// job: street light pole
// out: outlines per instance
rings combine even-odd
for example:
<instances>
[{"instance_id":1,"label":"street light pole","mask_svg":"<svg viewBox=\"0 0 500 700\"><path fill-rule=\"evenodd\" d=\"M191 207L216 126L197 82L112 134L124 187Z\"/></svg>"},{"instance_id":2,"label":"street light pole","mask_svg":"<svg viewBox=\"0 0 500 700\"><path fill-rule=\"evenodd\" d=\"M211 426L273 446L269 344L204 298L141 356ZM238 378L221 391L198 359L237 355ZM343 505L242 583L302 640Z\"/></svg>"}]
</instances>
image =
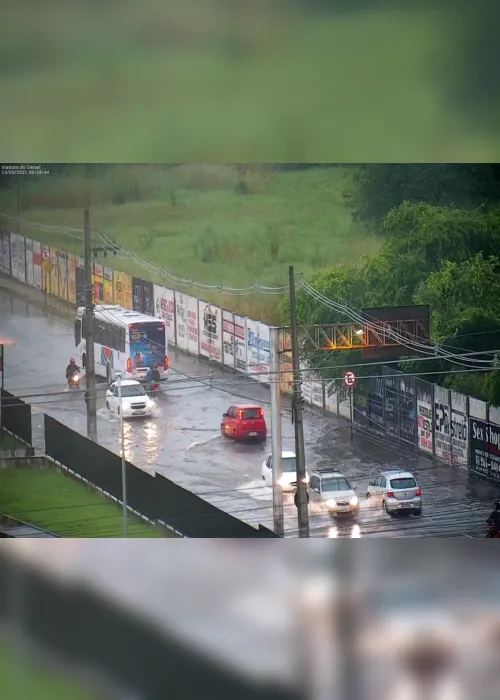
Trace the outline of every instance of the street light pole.
<instances>
[{"instance_id":1,"label":"street light pole","mask_svg":"<svg viewBox=\"0 0 500 700\"><path fill-rule=\"evenodd\" d=\"M293 380L293 402L292 406L295 432L297 490L298 527L300 538L309 538L308 491L307 493L303 422L300 365L298 343L296 309L294 267L289 266L289 283L291 326L291 333Z\"/></svg>"},{"instance_id":2,"label":"street light pole","mask_svg":"<svg viewBox=\"0 0 500 700\"><path fill-rule=\"evenodd\" d=\"M94 311L92 277L92 268L90 229L90 215L89 210L85 210L84 215L84 231L85 255L84 259L85 269L85 296L86 344L85 350L86 358L86 381L88 397L87 404L87 428L88 438L97 443L96 391L95 368L94 343Z\"/></svg>"},{"instance_id":3,"label":"street light pole","mask_svg":"<svg viewBox=\"0 0 500 700\"><path fill-rule=\"evenodd\" d=\"M127 498L127 487L126 472L125 451L124 426L123 420L122 399L121 374L117 374L118 395L120 423L121 449L121 459L122 481L122 495L124 530L124 538L128 538L128 521Z\"/></svg>"},{"instance_id":4,"label":"street light pole","mask_svg":"<svg viewBox=\"0 0 500 700\"><path fill-rule=\"evenodd\" d=\"M272 461L273 516L274 530L278 537L284 537L283 489L280 483L282 476L282 450L281 417L280 372L279 339L279 327L270 327L270 369L271 403Z\"/></svg>"}]
</instances>

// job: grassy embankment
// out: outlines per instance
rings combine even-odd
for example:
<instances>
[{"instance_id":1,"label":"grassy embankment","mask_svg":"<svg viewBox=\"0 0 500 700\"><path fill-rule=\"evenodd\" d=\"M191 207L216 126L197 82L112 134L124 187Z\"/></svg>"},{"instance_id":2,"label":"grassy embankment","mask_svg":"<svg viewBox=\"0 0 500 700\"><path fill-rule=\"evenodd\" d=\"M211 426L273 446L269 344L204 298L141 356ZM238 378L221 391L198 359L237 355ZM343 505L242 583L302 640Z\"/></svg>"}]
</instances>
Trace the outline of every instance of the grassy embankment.
<instances>
[{"instance_id":1,"label":"grassy embankment","mask_svg":"<svg viewBox=\"0 0 500 700\"><path fill-rule=\"evenodd\" d=\"M63 674L46 667L39 659L33 658L29 652L19 651L13 648L6 638L0 637L0 697L10 700L103 700L104 696L102 693L83 687L79 681L73 680L69 674Z\"/></svg>"},{"instance_id":2,"label":"grassy embankment","mask_svg":"<svg viewBox=\"0 0 500 700\"><path fill-rule=\"evenodd\" d=\"M34 525L52 533L65 537L96 538L118 538L123 536L123 517L121 507L107 500L102 496L71 477L67 477L59 473L54 468L49 467L41 469L0 469L0 513ZM129 515L128 536L135 538L149 538L168 537L168 534L161 534L135 516Z\"/></svg>"},{"instance_id":3,"label":"grassy embankment","mask_svg":"<svg viewBox=\"0 0 500 700\"><path fill-rule=\"evenodd\" d=\"M354 168L345 167L282 172L263 166L188 165L173 167L124 165L92 177L78 167L68 176L23 178L20 187L21 219L48 225L83 228L83 209L90 206L92 227L106 229L121 246L181 277L209 284L240 288L254 285L279 286L287 284L288 266L293 263L297 273L308 273L377 252L381 243L374 233L352 218ZM205 295L190 286L180 290L201 297L242 314L271 323L277 321L276 306L278 297L260 294L237 296L217 293ZM41 231L21 225L21 234L82 254L82 243L63 233ZM128 261L108 256L109 265L171 287L177 286ZM0 194L0 209L17 214L17 191L13 188Z\"/></svg>"}]
</instances>

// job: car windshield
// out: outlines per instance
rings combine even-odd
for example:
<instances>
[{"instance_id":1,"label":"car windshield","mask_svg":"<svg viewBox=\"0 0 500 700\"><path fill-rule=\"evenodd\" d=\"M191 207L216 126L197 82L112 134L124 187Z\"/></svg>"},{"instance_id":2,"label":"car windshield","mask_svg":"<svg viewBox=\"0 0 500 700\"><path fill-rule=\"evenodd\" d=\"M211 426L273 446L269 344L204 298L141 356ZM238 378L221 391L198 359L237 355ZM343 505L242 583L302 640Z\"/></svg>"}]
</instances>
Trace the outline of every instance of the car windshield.
<instances>
[{"instance_id":1,"label":"car windshield","mask_svg":"<svg viewBox=\"0 0 500 700\"><path fill-rule=\"evenodd\" d=\"M343 477L327 478L322 480L322 490L326 492L339 491L351 490L352 488L347 480Z\"/></svg>"},{"instance_id":2,"label":"car windshield","mask_svg":"<svg viewBox=\"0 0 500 700\"><path fill-rule=\"evenodd\" d=\"M287 458L282 458L282 469L283 473L289 473L296 472L296 458L294 457L285 457Z\"/></svg>"},{"instance_id":3,"label":"car windshield","mask_svg":"<svg viewBox=\"0 0 500 700\"><path fill-rule=\"evenodd\" d=\"M253 408L249 409L245 409L243 415L243 419L256 419L260 418L260 409L258 408Z\"/></svg>"},{"instance_id":4,"label":"car windshield","mask_svg":"<svg viewBox=\"0 0 500 700\"><path fill-rule=\"evenodd\" d=\"M142 385L126 385L121 387L121 392L122 398L131 397L144 396L146 392Z\"/></svg>"},{"instance_id":5,"label":"car windshield","mask_svg":"<svg viewBox=\"0 0 500 700\"><path fill-rule=\"evenodd\" d=\"M390 485L393 490L416 488L416 482L414 478L410 477L408 478L401 478L391 479Z\"/></svg>"}]
</instances>

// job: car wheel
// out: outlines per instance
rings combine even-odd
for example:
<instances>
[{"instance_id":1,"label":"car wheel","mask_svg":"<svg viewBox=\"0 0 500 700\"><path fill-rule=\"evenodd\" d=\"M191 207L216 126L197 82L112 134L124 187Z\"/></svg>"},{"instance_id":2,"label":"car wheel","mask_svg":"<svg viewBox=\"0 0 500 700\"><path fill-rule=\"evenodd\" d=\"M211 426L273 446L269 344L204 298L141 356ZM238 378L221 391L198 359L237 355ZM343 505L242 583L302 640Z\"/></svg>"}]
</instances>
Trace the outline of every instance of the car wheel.
<instances>
[{"instance_id":1,"label":"car wheel","mask_svg":"<svg viewBox=\"0 0 500 700\"><path fill-rule=\"evenodd\" d=\"M422 516L422 510L420 509L418 509L414 511L414 514L419 517Z\"/></svg>"},{"instance_id":2,"label":"car wheel","mask_svg":"<svg viewBox=\"0 0 500 700\"><path fill-rule=\"evenodd\" d=\"M117 410L117 414L120 415L120 407L118 407Z\"/></svg>"},{"instance_id":3,"label":"car wheel","mask_svg":"<svg viewBox=\"0 0 500 700\"><path fill-rule=\"evenodd\" d=\"M232 437L236 440L237 440L237 434L236 429L233 429Z\"/></svg>"},{"instance_id":4,"label":"car wheel","mask_svg":"<svg viewBox=\"0 0 500 700\"><path fill-rule=\"evenodd\" d=\"M392 517L392 514L388 509L386 501L384 499L383 504L383 508L385 513L391 517Z\"/></svg>"}]
</instances>

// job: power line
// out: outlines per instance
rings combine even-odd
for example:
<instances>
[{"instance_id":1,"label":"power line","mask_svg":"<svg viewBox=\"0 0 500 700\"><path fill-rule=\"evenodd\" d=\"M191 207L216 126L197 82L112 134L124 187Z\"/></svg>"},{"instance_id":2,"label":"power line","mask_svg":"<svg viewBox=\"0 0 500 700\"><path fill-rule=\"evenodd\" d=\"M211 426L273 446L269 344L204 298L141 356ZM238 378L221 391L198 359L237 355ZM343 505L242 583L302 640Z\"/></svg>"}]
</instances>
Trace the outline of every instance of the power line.
<instances>
[{"instance_id":1,"label":"power line","mask_svg":"<svg viewBox=\"0 0 500 700\"><path fill-rule=\"evenodd\" d=\"M243 296L257 293L267 295L282 295L288 291L288 286L273 287L257 284L243 288L235 288L224 285L210 285L190 279L180 277L147 261L134 252L123 248L110 238L104 230L93 229L92 233L108 248L112 250L120 259L130 259L144 269L172 282L177 285L197 289L202 291L222 293L235 296ZM41 224L37 222L29 222L10 215L4 212L0 212L0 216L12 223L17 223L26 227L49 233L54 233L66 235L74 239L84 242L84 230L63 226L53 226Z\"/></svg>"}]
</instances>

